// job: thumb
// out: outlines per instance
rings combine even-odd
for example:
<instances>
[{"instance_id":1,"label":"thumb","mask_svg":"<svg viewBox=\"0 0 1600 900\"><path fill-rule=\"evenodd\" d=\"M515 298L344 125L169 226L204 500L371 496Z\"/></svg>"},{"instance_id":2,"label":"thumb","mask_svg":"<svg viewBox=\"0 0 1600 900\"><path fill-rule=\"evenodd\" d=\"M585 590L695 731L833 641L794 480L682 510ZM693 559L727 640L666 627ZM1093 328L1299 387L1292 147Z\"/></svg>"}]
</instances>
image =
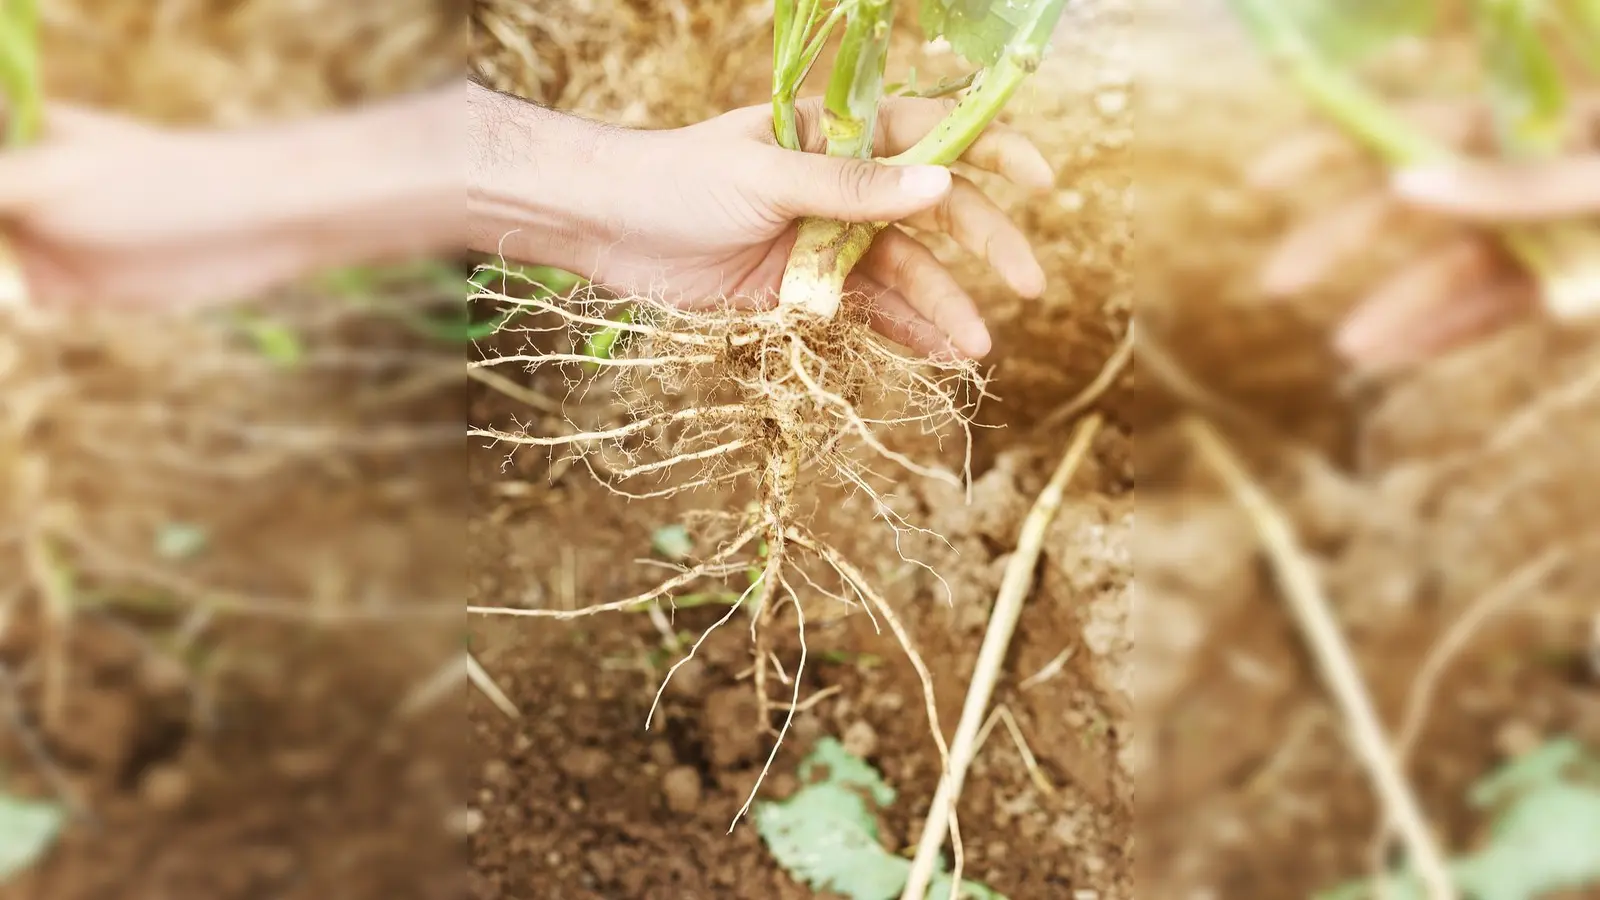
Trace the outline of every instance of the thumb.
<instances>
[{"instance_id":1,"label":"thumb","mask_svg":"<svg viewBox=\"0 0 1600 900\"><path fill-rule=\"evenodd\" d=\"M776 149L767 154L765 170L759 180L764 200L774 212L786 218L814 217L853 222L888 222L900 220L934 206L949 193L952 183L950 170L939 166L893 166L870 160L834 157Z\"/></svg>"}]
</instances>

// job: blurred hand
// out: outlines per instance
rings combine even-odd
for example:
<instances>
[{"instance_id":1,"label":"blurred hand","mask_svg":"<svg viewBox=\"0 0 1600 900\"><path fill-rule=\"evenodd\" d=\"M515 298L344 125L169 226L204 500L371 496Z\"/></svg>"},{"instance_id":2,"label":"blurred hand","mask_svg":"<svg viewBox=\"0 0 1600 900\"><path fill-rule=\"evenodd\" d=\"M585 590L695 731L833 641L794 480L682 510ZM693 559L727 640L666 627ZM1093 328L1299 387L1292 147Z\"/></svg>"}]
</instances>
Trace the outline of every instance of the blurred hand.
<instances>
[{"instance_id":1,"label":"blurred hand","mask_svg":"<svg viewBox=\"0 0 1600 900\"><path fill-rule=\"evenodd\" d=\"M49 307L108 306L159 308L230 299L298 271L303 262L292 244L274 238L269 228L262 228L247 205L214 202L216 155L213 140L199 134L167 132L118 117L58 106L50 110L46 139L31 148L0 156L0 216L35 303ZM248 172L233 175L247 181Z\"/></svg>"},{"instance_id":2,"label":"blurred hand","mask_svg":"<svg viewBox=\"0 0 1600 900\"><path fill-rule=\"evenodd\" d=\"M472 249L568 268L622 292L659 297L688 307L730 298L748 305L769 303L776 296L800 217L900 222L880 235L845 287L873 298L874 325L886 336L923 353L953 348L972 358L988 353L991 341L975 304L930 250L904 229L944 232L992 266L1014 291L1029 298L1043 293L1045 276L1023 232L971 180L938 167L906 168L822 156L821 103L806 100L799 105L799 129L806 154L781 149L773 142L770 106L744 108L686 128L656 131L622 130L584 123L484 91L477 138L495 145L501 135L531 136L531 150L481 148ZM1022 136L995 126L973 145L962 161L1033 189L1053 188L1054 174L1038 150ZM934 99L886 99L878 117L874 154L883 158L905 150L943 120L951 105ZM496 122L533 115L531 128L506 128ZM570 173L562 170L561 158L581 161Z\"/></svg>"},{"instance_id":3,"label":"blurred hand","mask_svg":"<svg viewBox=\"0 0 1600 900\"><path fill-rule=\"evenodd\" d=\"M1336 348L1356 366L1372 374L1423 362L1494 332L1541 308L1537 283L1500 245L1492 226L1593 217L1600 223L1600 157L1579 146L1571 157L1542 165L1484 162L1397 173L1392 180L1294 229L1270 256L1261 274L1262 287L1273 296L1289 296L1314 288L1388 234L1419 222L1419 217L1443 217L1465 227L1390 276L1356 306L1336 335ZM1340 135L1320 132L1290 139L1256 162L1251 178L1257 186L1280 190L1313 177L1331 162L1363 152ZM1494 144L1489 117L1480 109L1458 106L1425 106L1412 110L1415 122L1436 138L1467 153L1485 155ZM1600 136L1600 98L1587 98L1576 104L1579 134Z\"/></svg>"},{"instance_id":4,"label":"blurred hand","mask_svg":"<svg viewBox=\"0 0 1600 900\"><path fill-rule=\"evenodd\" d=\"M95 111L59 106L49 108L43 140L0 156L0 228L20 264L32 303L47 308L179 309L244 299L325 266L359 264L380 257L449 248L460 241L461 221L441 214L461 198L460 164L407 137L450 121L462 98L441 93L418 101L284 125L234 131L168 130Z\"/></svg>"}]
</instances>

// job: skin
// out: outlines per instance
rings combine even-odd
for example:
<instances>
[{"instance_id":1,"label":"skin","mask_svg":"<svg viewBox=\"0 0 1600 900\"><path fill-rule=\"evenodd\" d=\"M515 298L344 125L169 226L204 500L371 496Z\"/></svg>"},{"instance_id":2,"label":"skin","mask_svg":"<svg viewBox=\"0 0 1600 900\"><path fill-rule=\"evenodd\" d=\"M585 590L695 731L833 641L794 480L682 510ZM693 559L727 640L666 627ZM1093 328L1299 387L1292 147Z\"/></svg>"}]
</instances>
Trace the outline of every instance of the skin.
<instances>
[{"instance_id":1,"label":"skin","mask_svg":"<svg viewBox=\"0 0 1600 900\"><path fill-rule=\"evenodd\" d=\"M462 92L456 87L342 114L236 131L166 129L99 112L62 106L50 108L42 141L0 156L0 220L28 283L32 303L47 308L110 308L179 311L250 296L328 267L408 258L458 247L462 231L463 149L450 130L459 127Z\"/></svg>"},{"instance_id":2,"label":"skin","mask_svg":"<svg viewBox=\"0 0 1600 900\"><path fill-rule=\"evenodd\" d=\"M1385 374L1414 366L1478 341L1540 311L1537 284L1502 250L1490 231L1494 226L1600 218L1600 157L1581 142L1567 158L1540 164L1480 162L1402 172L1326 214L1295 227L1268 258L1259 278L1270 295L1291 296L1317 288L1386 232L1414 226L1429 218L1455 224L1454 234L1414 261L1388 276L1353 308L1334 337L1335 347L1355 368L1369 374ZM1257 160L1250 177L1259 188L1286 189L1333 162L1348 162L1360 151L1335 134L1319 132L1295 137ZM1482 157L1492 144L1491 124L1481 110L1452 106L1427 106L1411 110L1415 123L1448 144ZM1600 134L1600 98L1586 98L1575 105L1575 135Z\"/></svg>"},{"instance_id":3,"label":"skin","mask_svg":"<svg viewBox=\"0 0 1600 900\"><path fill-rule=\"evenodd\" d=\"M1045 288L1043 272L1023 232L971 179L938 167L894 168L871 161L822 157L821 106L813 100L799 104L799 127L805 154L776 147L768 105L746 108L679 129L623 130L571 117L474 85L469 103L473 152L468 236L471 249L574 271L622 293L649 296L687 307L727 301L749 308L773 303L800 217L896 222L875 243L845 287L870 299L875 327L888 337L917 351L981 357L991 350L991 339L975 303L913 231L944 233L992 266L1015 292L1037 298ZM996 127L974 144L962 162L1038 191L1054 187L1053 173L1038 149L1018 134ZM900 153L934 127L950 108L946 101L907 98L886 100L879 115L874 155Z\"/></svg>"}]
</instances>

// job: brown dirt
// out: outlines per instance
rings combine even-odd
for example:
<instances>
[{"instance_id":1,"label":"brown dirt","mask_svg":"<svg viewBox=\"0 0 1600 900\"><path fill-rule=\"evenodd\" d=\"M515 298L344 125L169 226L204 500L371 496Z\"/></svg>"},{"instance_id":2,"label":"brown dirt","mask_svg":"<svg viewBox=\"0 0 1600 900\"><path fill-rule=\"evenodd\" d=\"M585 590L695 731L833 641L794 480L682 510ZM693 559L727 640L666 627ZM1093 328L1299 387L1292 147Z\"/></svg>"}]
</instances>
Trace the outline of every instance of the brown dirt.
<instances>
[{"instance_id":1,"label":"brown dirt","mask_svg":"<svg viewBox=\"0 0 1600 900\"><path fill-rule=\"evenodd\" d=\"M714 634L668 687L652 731L643 729L656 689L677 654L643 614L622 614L567 622L484 618L473 621L478 656L525 713L517 722L475 699L471 719L483 756L474 805L483 822L472 842L477 896L483 900L532 896L618 900L814 896L777 869L748 820L728 833L773 741L760 722L748 629L733 625ZM1110 353L1129 303L1124 253L1130 242L1121 154L1128 144L1115 113L1075 103L1074 87L1115 91L1123 84L1104 65L1104 32L1093 48L1050 63L1012 117L1061 164L1063 189L1054 198L1027 202L999 188L1033 234L1055 289L1040 305L1017 301L978 267L951 254L960 276L984 302L997 336L996 393L976 438L974 503L933 481L897 476L887 502L912 523L937 530L950 544L908 536L899 549L928 563L950 587L900 558L893 535L864 498L817 485L804 502L808 524L877 581L933 671L941 722L953 729L1003 566L1028 508L1065 446L1065 427L1039 432L1032 425L1086 384ZM1132 790L1124 757L1129 709L1125 668L1133 485L1129 433L1116 424L1100 439L1047 543L1046 558L995 699L1012 711L1053 792L1036 788L1004 728L997 728L977 758L960 805L968 874L1018 900L1070 897L1081 889L1102 898L1131 898ZM565 108L633 125L673 126L764 99L767 64L749 32L753 3L705 1L679 5L604 3L535 22L534 68L481 31L480 66L497 84ZM729 508L747 497L624 503L572 468L553 472L539 453L521 453L504 469L501 450L485 450L475 463L474 603L574 608L630 595L654 585L654 571L630 562L649 555L651 531L703 508ZM806 598L808 666L799 698L820 698L796 718L759 799L780 799L796 788L795 766L819 736L832 735L859 749L901 795L883 817L885 841L896 851L915 841L937 782L938 756L926 723L918 679L889 633L819 597ZM895 447L921 459L959 466L958 447L896 434ZM474 423L504 423L515 407L486 393L473 404ZM773 652L792 674L799 644L786 624L769 632ZM701 608L676 614L670 630L697 636L721 611ZM604 416L603 391L568 401L575 420ZM480 17L526 18L526 3L481 3ZM1018 683L1067 653L1056 676L1023 691ZM933 79L948 60L920 59L919 69ZM1067 142L1065 133L1097 135L1090 146ZM693 93L669 88L693 71ZM788 685L768 685L774 699L788 700ZM1125 381L1108 406L1123 409ZM561 397L557 381L533 385Z\"/></svg>"},{"instance_id":2,"label":"brown dirt","mask_svg":"<svg viewBox=\"0 0 1600 900\"><path fill-rule=\"evenodd\" d=\"M475 629L481 659L526 714L516 723L476 701L471 718L486 755L475 803L485 822L474 843L479 898L521 897L540 884L568 897L809 897L774 866L748 821L727 834L772 742L761 732L746 628L717 631L670 684L652 732L642 726L672 654L643 615L626 615L561 625L486 622ZM1129 897L1130 788L1116 756L1127 711L1112 664L1126 602L1126 544L1130 494L1074 500L1052 533L1051 551L998 700L1012 710L1057 793L1047 797L1033 787L1010 741L998 730L976 762L962 805L968 872L1018 900L1066 895L1089 886L1105 897ZM819 529L869 572L876 572L935 673L941 717L948 725L957 715L1003 559L1042 476L1043 453L1012 455L978 485L975 509L960 509L959 498L915 484L907 513L933 523L957 549L927 558L951 584L955 602L947 607L933 580L912 574L862 504L848 501ZM760 797L781 799L795 788L793 769L818 735L832 734L860 748L906 798L886 815L887 839L896 850L913 839L937 781L938 761L921 711L920 686L890 635L876 635L864 616L825 617L807 631L811 660L801 698L831 693L797 719ZM649 587L649 571L616 563L646 554L652 529L675 518L670 507L622 506L595 486L569 476L547 494L487 504L482 514L498 523L474 539L485 561L501 561L477 586L483 599L498 602L573 585L579 605ZM1061 675L1024 693L1015 684L1069 649L1074 655ZM720 612L704 609L677 614L674 628L697 636ZM1101 460L1126 454L1126 438L1115 434L1101 447ZM786 634L773 648L792 668L797 644ZM500 478L491 458L479 488L489 494ZM1117 482L1095 470L1081 484Z\"/></svg>"}]
</instances>

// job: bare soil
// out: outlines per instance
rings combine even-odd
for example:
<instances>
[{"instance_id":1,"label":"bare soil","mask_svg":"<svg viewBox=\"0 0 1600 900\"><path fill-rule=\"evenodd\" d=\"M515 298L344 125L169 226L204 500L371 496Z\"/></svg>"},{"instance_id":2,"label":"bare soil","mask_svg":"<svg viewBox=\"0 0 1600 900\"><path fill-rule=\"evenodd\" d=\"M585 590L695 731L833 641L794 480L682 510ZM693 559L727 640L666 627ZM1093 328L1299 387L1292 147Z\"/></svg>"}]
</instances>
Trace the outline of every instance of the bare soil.
<instances>
[{"instance_id":1,"label":"bare soil","mask_svg":"<svg viewBox=\"0 0 1600 900\"><path fill-rule=\"evenodd\" d=\"M658 685L676 656L641 613L558 624L509 620L475 623L480 658L525 713L513 722L484 702L474 701L471 722L485 755L474 803L485 825L472 841L479 898L532 896L634 898L812 896L776 868L747 820L728 833L771 746L748 675L751 659L748 629L732 627L716 632L671 682L651 732L643 727ZM1120 898L1130 894L1131 788L1116 759L1128 710L1112 664L1126 607L1126 547L1132 501L1123 479L1097 466L1058 524L999 699L1014 713L1054 793L1035 788L1004 730L997 729L975 765L961 808L969 873L1014 898L1070 896L1076 888ZM981 478L972 509L941 489L908 484L906 515L931 522L955 547L933 565L951 585L952 603L897 555L887 528L847 498L819 530L882 583L935 673L941 717L948 727L957 716L1006 552L1041 480L1047 455L1027 448ZM937 782L938 759L921 710L921 687L894 640L859 614L813 622L806 635L810 658L800 699L821 698L797 717L760 797L779 800L795 790L794 767L819 736L836 735L878 767L903 798L884 818L891 849L913 842ZM578 606L650 587L651 570L624 562L647 554L651 531L675 518L663 505L625 506L594 485L570 474L553 488L536 487L525 499L490 501L481 515L497 523L473 540L485 563L476 590L481 601L573 592ZM716 608L678 612L672 628L695 637L721 614ZM1066 652L1072 655L1058 675L1024 692L1015 685ZM479 491L506 484L492 456L480 468ZM1103 461L1126 453L1125 437L1113 434L1100 448ZM792 665L797 639L781 634L773 650Z\"/></svg>"}]
</instances>

